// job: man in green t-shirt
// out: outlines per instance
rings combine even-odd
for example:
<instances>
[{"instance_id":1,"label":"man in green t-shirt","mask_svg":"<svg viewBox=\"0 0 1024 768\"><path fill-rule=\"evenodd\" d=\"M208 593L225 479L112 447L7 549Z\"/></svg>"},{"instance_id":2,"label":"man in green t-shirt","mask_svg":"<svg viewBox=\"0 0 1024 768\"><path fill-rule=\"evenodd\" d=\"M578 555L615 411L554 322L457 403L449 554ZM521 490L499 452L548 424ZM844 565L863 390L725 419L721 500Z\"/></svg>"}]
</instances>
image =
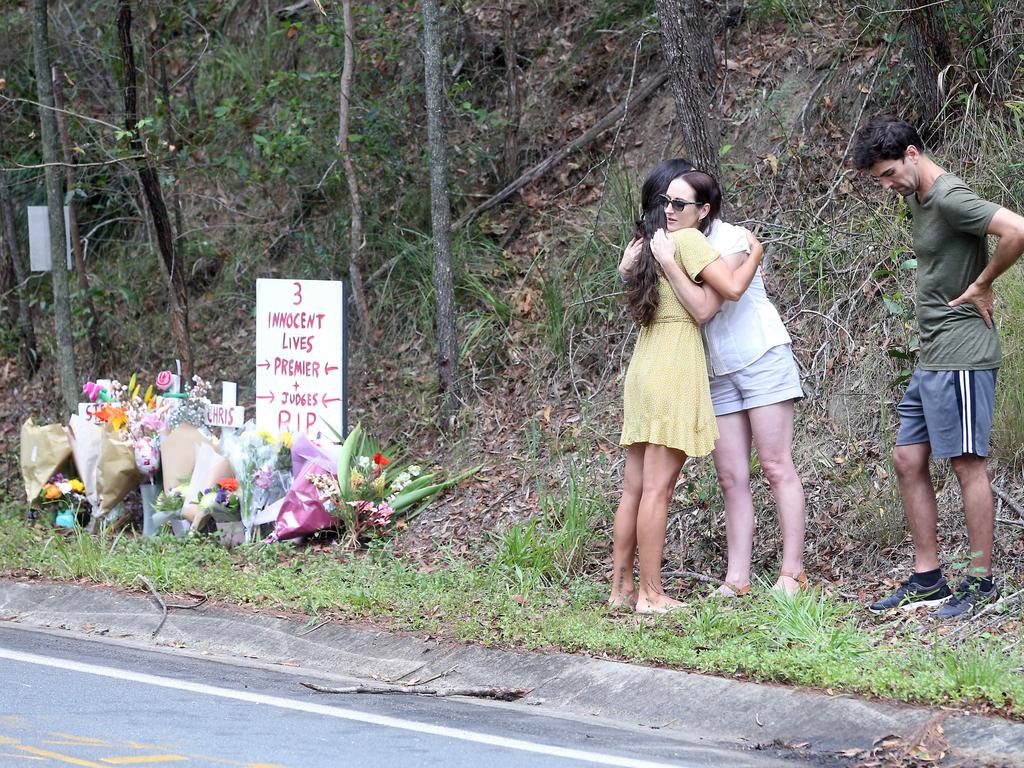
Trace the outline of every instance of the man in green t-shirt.
<instances>
[{"instance_id":1,"label":"man in green t-shirt","mask_svg":"<svg viewBox=\"0 0 1024 768\"><path fill-rule=\"evenodd\" d=\"M913 245L918 264L916 306L921 343L920 360L898 409L900 426L892 456L915 549L915 572L890 595L868 607L873 612L927 605L939 606L934 615L943 618L960 616L999 598L991 568L994 515L992 490L985 466L995 398L996 375L1001 359L998 334L993 325L992 281L1015 263L1024 251L1024 217L974 194L963 181L931 161L916 130L905 121L884 117L874 119L858 133L853 155L855 168L868 171L884 188L903 195L913 219ZM937 502L929 471L929 457L949 458L961 488L971 551L971 573L952 591L941 574L937 545ZM986 234L1000 238L992 258L988 258Z\"/></svg>"}]
</instances>

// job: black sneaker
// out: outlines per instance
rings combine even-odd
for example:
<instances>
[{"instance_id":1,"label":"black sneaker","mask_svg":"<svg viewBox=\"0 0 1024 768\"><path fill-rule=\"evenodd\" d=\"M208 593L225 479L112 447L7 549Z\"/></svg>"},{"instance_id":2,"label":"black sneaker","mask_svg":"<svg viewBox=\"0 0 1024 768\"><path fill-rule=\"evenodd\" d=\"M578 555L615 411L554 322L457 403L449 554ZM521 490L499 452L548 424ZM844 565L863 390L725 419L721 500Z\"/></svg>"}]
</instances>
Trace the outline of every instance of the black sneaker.
<instances>
[{"instance_id":1,"label":"black sneaker","mask_svg":"<svg viewBox=\"0 0 1024 768\"><path fill-rule=\"evenodd\" d=\"M931 615L937 619L946 619L959 617L973 612L989 604L999 602L1000 598L999 591L994 582L987 591L982 588L981 579L967 577L961 582L951 598Z\"/></svg>"},{"instance_id":2,"label":"black sneaker","mask_svg":"<svg viewBox=\"0 0 1024 768\"><path fill-rule=\"evenodd\" d=\"M923 606L933 606L938 605L949 598L952 594L945 579L941 576L935 585L927 587L918 584L912 577L904 581L891 595L868 606L869 611L876 614L880 614L892 609L897 608L908 610Z\"/></svg>"}]
</instances>

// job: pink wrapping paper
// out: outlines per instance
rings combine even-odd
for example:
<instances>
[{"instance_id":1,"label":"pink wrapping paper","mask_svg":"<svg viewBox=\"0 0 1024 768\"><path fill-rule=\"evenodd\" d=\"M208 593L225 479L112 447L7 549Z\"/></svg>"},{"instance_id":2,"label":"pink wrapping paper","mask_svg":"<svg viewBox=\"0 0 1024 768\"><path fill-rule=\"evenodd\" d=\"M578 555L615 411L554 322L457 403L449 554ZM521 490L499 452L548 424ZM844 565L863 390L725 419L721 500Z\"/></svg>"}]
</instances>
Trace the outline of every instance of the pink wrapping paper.
<instances>
[{"instance_id":1,"label":"pink wrapping paper","mask_svg":"<svg viewBox=\"0 0 1024 768\"><path fill-rule=\"evenodd\" d=\"M328 458L321 456L306 461L299 472L295 473L293 483L282 501L273 533L266 539L268 543L307 535L336 524L337 520L326 511L320 500L319 493L310 480L310 474L334 473L336 471ZM293 457L295 456L294 447L299 441L297 436L293 449ZM309 443L315 450L313 443Z\"/></svg>"},{"instance_id":2,"label":"pink wrapping paper","mask_svg":"<svg viewBox=\"0 0 1024 768\"><path fill-rule=\"evenodd\" d=\"M292 468L293 477L299 477L302 470L309 461L318 461L322 467L333 474L337 473L337 462L339 447L334 447L334 454L313 442L303 433L294 434L291 450Z\"/></svg>"}]
</instances>

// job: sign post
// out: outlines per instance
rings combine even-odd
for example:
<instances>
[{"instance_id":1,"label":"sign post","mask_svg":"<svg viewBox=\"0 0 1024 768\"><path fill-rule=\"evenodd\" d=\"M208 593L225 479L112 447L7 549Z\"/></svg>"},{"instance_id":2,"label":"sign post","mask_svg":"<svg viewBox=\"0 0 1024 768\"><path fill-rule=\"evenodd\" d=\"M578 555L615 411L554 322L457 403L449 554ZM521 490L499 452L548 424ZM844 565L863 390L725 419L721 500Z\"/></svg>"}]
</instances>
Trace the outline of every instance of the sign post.
<instances>
[{"instance_id":1,"label":"sign post","mask_svg":"<svg viewBox=\"0 0 1024 768\"><path fill-rule=\"evenodd\" d=\"M313 438L334 438L334 429L345 435L346 423L345 373L346 351L345 294L344 283L337 281L257 279L256 311L256 428L276 432L304 433Z\"/></svg>"}]
</instances>

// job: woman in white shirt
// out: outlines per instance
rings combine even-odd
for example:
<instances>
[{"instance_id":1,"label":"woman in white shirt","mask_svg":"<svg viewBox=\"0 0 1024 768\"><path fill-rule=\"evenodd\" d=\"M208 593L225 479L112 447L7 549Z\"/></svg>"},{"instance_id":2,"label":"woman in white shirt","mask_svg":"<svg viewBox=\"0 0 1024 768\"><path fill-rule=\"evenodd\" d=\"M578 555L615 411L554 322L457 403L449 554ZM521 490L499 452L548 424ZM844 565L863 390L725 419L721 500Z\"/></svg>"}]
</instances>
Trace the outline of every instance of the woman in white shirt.
<instances>
[{"instance_id":1,"label":"woman in white shirt","mask_svg":"<svg viewBox=\"0 0 1024 768\"><path fill-rule=\"evenodd\" d=\"M713 292L695 292L692 280L680 269L669 264L664 272L680 302L703 328L712 401L720 436L712 455L725 500L728 569L719 593L735 597L750 592L750 576L755 517L750 485L750 448L753 441L762 469L772 489L778 512L783 543L782 564L774 587L790 595L807 585L802 563L805 525L804 492L792 458L794 403L803 396L789 336L778 313L767 296L760 270L737 301L726 301ZM733 270L756 250L759 254L762 245L746 230L719 220L722 192L712 176L695 170L685 178L695 192L701 215L697 226Z\"/></svg>"}]
</instances>

